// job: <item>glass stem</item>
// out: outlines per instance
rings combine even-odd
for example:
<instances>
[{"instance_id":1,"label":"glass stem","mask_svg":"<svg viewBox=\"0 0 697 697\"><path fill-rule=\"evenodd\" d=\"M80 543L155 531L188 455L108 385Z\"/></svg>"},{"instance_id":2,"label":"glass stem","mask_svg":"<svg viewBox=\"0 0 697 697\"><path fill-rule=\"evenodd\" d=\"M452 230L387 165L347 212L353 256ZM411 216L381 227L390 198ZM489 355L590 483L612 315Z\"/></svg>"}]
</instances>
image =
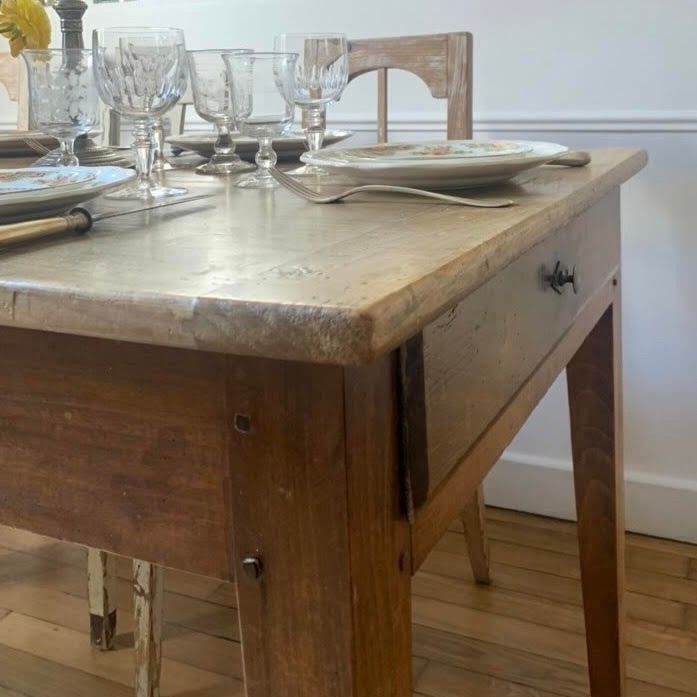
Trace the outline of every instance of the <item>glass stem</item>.
<instances>
[{"instance_id":1,"label":"glass stem","mask_svg":"<svg viewBox=\"0 0 697 697\"><path fill-rule=\"evenodd\" d=\"M322 104L321 106L311 107L306 109L303 115L303 120L308 148L312 153L322 148L326 126L326 107Z\"/></svg>"},{"instance_id":2,"label":"glass stem","mask_svg":"<svg viewBox=\"0 0 697 697\"><path fill-rule=\"evenodd\" d=\"M277 164L277 156L272 146L272 137L263 137L259 139L259 148L255 156L255 161L259 169L262 176L271 176L269 172Z\"/></svg>"},{"instance_id":3,"label":"glass stem","mask_svg":"<svg viewBox=\"0 0 697 697\"><path fill-rule=\"evenodd\" d=\"M75 141L75 137L62 138L60 145L61 154L59 164L62 166L77 166L79 163L78 159L75 155L74 151Z\"/></svg>"},{"instance_id":4,"label":"glass stem","mask_svg":"<svg viewBox=\"0 0 697 697\"><path fill-rule=\"evenodd\" d=\"M228 161L235 158L235 143L230 134L230 129L227 123L216 123L217 131L217 138L214 147L215 153L213 159L214 162L223 160Z\"/></svg>"},{"instance_id":5,"label":"glass stem","mask_svg":"<svg viewBox=\"0 0 697 697\"><path fill-rule=\"evenodd\" d=\"M137 187L142 191L148 191L151 187L151 179L154 151L151 130L149 123L147 119L143 119L138 121L134 130L135 141L134 144L135 160L137 179Z\"/></svg>"},{"instance_id":6,"label":"glass stem","mask_svg":"<svg viewBox=\"0 0 697 697\"><path fill-rule=\"evenodd\" d=\"M151 130L151 135L153 146L153 163L152 168L158 171L163 170L166 163L166 160L164 155L165 135L163 124L161 119L157 119L152 123Z\"/></svg>"}]
</instances>

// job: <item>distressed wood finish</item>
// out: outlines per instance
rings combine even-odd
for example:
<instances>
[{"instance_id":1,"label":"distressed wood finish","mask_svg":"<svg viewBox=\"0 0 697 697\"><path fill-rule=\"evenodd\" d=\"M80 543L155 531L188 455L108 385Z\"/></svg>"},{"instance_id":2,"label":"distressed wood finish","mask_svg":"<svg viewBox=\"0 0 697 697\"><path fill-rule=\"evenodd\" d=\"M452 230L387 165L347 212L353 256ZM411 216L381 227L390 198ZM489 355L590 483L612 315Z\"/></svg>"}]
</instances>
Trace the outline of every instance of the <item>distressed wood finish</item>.
<instances>
[{"instance_id":1,"label":"distressed wood finish","mask_svg":"<svg viewBox=\"0 0 697 697\"><path fill-rule=\"evenodd\" d=\"M108 222L90 237L34 247L0 257L0 323L31 327L0 327L0 522L140 559L146 596L157 599L156 563L236 581L248 696L410 697L410 576L461 509L544 392L582 344L570 374L577 430L575 449L586 604L591 650L592 680L603 689L619 680L619 541L597 543L601 530L618 530L619 477L607 412L589 415L587 407L607 394L613 345L597 330L583 343L618 293L610 277L617 263L617 186L645 162L643 152L601 151L586 171L541 169L517 180L520 203L513 211L467 211L389 197L368 206L309 207L280 190L270 199L211 182L199 186L224 190L211 209L192 207ZM462 402L450 376L462 372L462 346L498 357L480 364L496 401L464 380L479 432L460 442L433 428L429 413L439 403L443 420L457 421ZM578 298L552 296L525 284L550 254L576 249L586 291ZM411 525L400 503L400 448L420 443L428 478ZM141 665L157 665L157 602L143 605L147 618ZM487 331L451 334L443 323L457 326L488 304ZM410 390L420 390L427 414L407 410ZM406 413L422 427L399 434L398 420ZM502 325L513 333L504 341L490 328ZM433 366L447 378L436 391ZM589 437L594 426L601 437L595 452ZM174 181L194 183L194 175L174 174ZM404 381L422 364L421 380ZM143 682L156 691L152 670ZM113 340L117 336L140 340L139 344Z\"/></svg>"},{"instance_id":2,"label":"distressed wood finish","mask_svg":"<svg viewBox=\"0 0 697 697\"><path fill-rule=\"evenodd\" d=\"M227 572L224 529L225 513L224 496L226 437L224 378L224 356L14 329L0 328L0 438L0 516L4 523L117 553L225 579Z\"/></svg>"},{"instance_id":3,"label":"distressed wood finish","mask_svg":"<svg viewBox=\"0 0 697 697\"><path fill-rule=\"evenodd\" d=\"M594 150L592 164L583 168L541 167L517 178L514 188L501 187L500 194L516 198L517 206L486 212L392 196L331 206L313 206L284 190L275 191L272 199L260 199L258 192L235 189L230 182L208 182L193 173L169 172L169 178L193 191L220 191L219 198L105 221L85 237L34 245L0 257L0 324L204 350L333 364L366 364L401 344L532 247L569 222L641 168L646 160L645 152L634 150Z\"/></svg>"},{"instance_id":4,"label":"distressed wood finish","mask_svg":"<svg viewBox=\"0 0 697 697\"><path fill-rule=\"evenodd\" d=\"M476 490L474 494L466 503L461 514L462 523L474 579L481 584L490 584L491 580L489 565L489 547L485 524L485 509L483 489L481 484Z\"/></svg>"},{"instance_id":5,"label":"distressed wood finish","mask_svg":"<svg viewBox=\"0 0 697 697\"><path fill-rule=\"evenodd\" d=\"M591 690L593 697L620 697L624 694L624 610L623 606L624 562L624 524L621 389L620 305L617 301L605 313L579 349L567 367L567 375L578 524L578 532Z\"/></svg>"},{"instance_id":6,"label":"distressed wood finish","mask_svg":"<svg viewBox=\"0 0 697 697\"><path fill-rule=\"evenodd\" d=\"M115 635L117 620L117 611L114 602L114 577L115 573L113 557L102 551L88 547L87 585L88 589L88 603L90 627L90 639L93 646L103 651L112 649Z\"/></svg>"},{"instance_id":7,"label":"distressed wood finish","mask_svg":"<svg viewBox=\"0 0 697 697\"><path fill-rule=\"evenodd\" d=\"M160 691L163 613L164 571L161 567L139 560L133 561L134 611L135 683L135 697L159 697Z\"/></svg>"},{"instance_id":8,"label":"distressed wood finish","mask_svg":"<svg viewBox=\"0 0 697 697\"><path fill-rule=\"evenodd\" d=\"M345 697L381 694L387 697L409 697L410 633L409 597L410 575L408 526L400 513L397 479L396 374L390 357L373 366L347 374L345 396L344 375L340 368L242 358L231 363L228 384L230 425L231 537L234 551L247 697L278 697L293 694L318 697L330 694Z\"/></svg>"},{"instance_id":9,"label":"distressed wood finish","mask_svg":"<svg viewBox=\"0 0 697 697\"><path fill-rule=\"evenodd\" d=\"M463 139L472 138L472 34L463 32L445 34L354 40L349 42L349 81L369 72L378 71L378 103L377 136L378 142L386 142L388 137L387 100L388 69L401 69L412 73L421 78L428 87L433 97L448 100L447 138L452 139Z\"/></svg>"}]
</instances>

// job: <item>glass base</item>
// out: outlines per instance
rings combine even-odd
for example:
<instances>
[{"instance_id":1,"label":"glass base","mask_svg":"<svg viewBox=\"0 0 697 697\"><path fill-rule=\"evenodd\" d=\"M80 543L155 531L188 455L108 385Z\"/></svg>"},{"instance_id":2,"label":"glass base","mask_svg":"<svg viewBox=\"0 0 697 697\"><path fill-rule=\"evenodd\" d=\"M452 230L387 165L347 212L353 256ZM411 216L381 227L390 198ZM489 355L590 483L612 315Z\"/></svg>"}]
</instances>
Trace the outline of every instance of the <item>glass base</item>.
<instances>
[{"instance_id":1,"label":"glass base","mask_svg":"<svg viewBox=\"0 0 697 697\"><path fill-rule=\"evenodd\" d=\"M271 189L279 187L278 182L267 172L264 170L258 169L252 174L241 178L234 186L241 188L260 189Z\"/></svg>"},{"instance_id":2,"label":"glass base","mask_svg":"<svg viewBox=\"0 0 697 697\"><path fill-rule=\"evenodd\" d=\"M153 163L153 172L161 172L173 170L176 168L167 161L165 160L158 160Z\"/></svg>"},{"instance_id":3,"label":"glass base","mask_svg":"<svg viewBox=\"0 0 697 697\"><path fill-rule=\"evenodd\" d=\"M157 185L153 185L146 187L136 185L132 185L106 195L105 198L116 200L133 200L150 201L170 197L185 195L188 191L186 188L168 187Z\"/></svg>"},{"instance_id":4,"label":"glass base","mask_svg":"<svg viewBox=\"0 0 697 697\"><path fill-rule=\"evenodd\" d=\"M214 158L196 168L197 173L208 175L220 175L225 176L232 175L236 175L255 170L255 165L242 161L239 157L233 158L222 158L218 159Z\"/></svg>"},{"instance_id":5,"label":"glass base","mask_svg":"<svg viewBox=\"0 0 697 697\"><path fill-rule=\"evenodd\" d=\"M314 165L308 165L310 164L285 172L289 175L299 177L323 177L331 174L330 170Z\"/></svg>"}]
</instances>

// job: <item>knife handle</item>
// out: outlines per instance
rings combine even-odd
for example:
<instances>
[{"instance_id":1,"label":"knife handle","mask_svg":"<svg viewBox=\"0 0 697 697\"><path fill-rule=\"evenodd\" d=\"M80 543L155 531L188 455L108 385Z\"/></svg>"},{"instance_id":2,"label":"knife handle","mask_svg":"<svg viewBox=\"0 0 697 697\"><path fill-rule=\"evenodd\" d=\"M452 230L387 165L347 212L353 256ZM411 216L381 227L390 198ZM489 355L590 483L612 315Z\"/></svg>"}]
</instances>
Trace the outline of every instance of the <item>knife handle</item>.
<instances>
[{"instance_id":1,"label":"knife handle","mask_svg":"<svg viewBox=\"0 0 697 697\"><path fill-rule=\"evenodd\" d=\"M78 208L65 215L22 222L0 225L0 248L11 245L54 236L67 233L85 233L92 227L92 218L86 210Z\"/></svg>"}]
</instances>

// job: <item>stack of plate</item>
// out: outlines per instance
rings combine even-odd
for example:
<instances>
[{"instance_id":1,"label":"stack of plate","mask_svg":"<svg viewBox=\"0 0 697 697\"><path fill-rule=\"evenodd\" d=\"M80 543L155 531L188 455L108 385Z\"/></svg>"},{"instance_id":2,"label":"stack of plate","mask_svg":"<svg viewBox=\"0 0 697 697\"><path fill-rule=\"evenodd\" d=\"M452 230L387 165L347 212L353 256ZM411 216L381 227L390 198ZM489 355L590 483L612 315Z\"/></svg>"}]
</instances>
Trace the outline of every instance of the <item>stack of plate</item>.
<instances>
[{"instance_id":1,"label":"stack of plate","mask_svg":"<svg viewBox=\"0 0 697 697\"><path fill-rule=\"evenodd\" d=\"M350 177L364 184L386 184L438 190L468 188L485 186L505 181L525 170L542 165L568 152L568 148L558 144L527 141L488 141L453 140L434 143L386 144L354 148L323 150L312 153L304 153L300 159L304 162Z\"/></svg>"},{"instance_id":2,"label":"stack of plate","mask_svg":"<svg viewBox=\"0 0 697 697\"><path fill-rule=\"evenodd\" d=\"M58 142L54 137L45 135L39 132L33 131L26 131L12 130L0 132L0 157L18 158L22 157L39 156L44 154L46 148L51 149L58 147Z\"/></svg>"},{"instance_id":3,"label":"stack of plate","mask_svg":"<svg viewBox=\"0 0 697 697\"><path fill-rule=\"evenodd\" d=\"M76 167L72 168L34 167L18 169L0 169L0 223L4 223L61 214L77 205L130 182L135 178L135 174L131 171L116 167Z\"/></svg>"},{"instance_id":4,"label":"stack of plate","mask_svg":"<svg viewBox=\"0 0 697 697\"><path fill-rule=\"evenodd\" d=\"M214 145L217 137L214 131L192 132L168 137L167 141L172 147L184 151L192 151L206 158L211 158L214 153ZM287 161L296 160L307 150L305 134L297 131L286 135L273 139L273 147L280 161ZM242 136L237 133L232 133L237 153L242 159L253 161L258 148L258 140ZM325 132L324 145L329 146L344 140L353 135L352 131L338 130L329 130Z\"/></svg>"}]
</instances>

